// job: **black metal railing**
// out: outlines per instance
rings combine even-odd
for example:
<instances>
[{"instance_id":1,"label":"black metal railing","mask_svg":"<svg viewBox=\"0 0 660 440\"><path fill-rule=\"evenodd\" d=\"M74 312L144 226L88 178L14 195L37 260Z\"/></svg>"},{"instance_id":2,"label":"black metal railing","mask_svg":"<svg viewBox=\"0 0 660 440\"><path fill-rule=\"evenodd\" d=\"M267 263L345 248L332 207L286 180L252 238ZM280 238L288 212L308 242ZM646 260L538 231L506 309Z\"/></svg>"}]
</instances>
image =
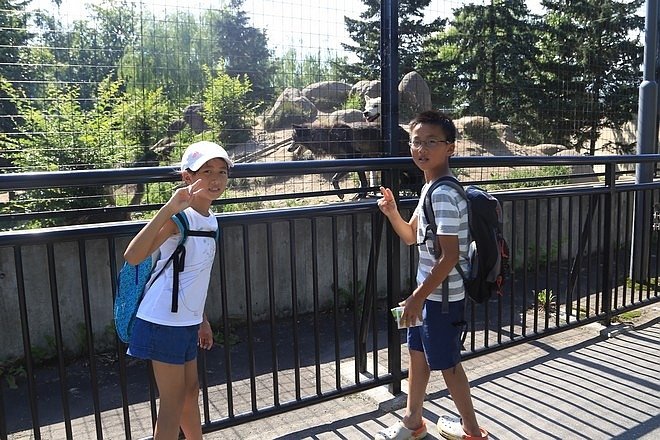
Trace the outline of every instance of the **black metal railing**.
<instances>
[{"instance_id":1,"label":"black metal railing","mask_svg":"<svg viewBox=\"0 0 660 440\"><path fill-rule=\"evenodd\" d=\"M209 352L200 352L199 363L204 431L208 432L383 385L397 392L407 373L401 367L401 335L389 317L389 308L410 291L414 282L416 251L404 249L384 221L372 197L359 201L281 209L227 213L217 216L222 232L207 302L207 311L215 331L216 347ZM156 390L148 364L127 357L111 326L113 293L121 254L128 239L138 231L143 222L122 222L0 233L0 291L2 331L2 384L0 388L0 439L30 434L35 438L148 438L156 413ZM455 158L453 167L576 165L600 163L607 167L602 180L586 185L494 191L505 212L505 235L510 244L512 271L501 296L469 309L465 359L595 321L612 322L617 316L658 300L657 277L660 270L660 241L651 223L633 232L636 202L655 210L660 183L635 184L614 171L619 162L660 161L659 155L642 158L631 157L519 158ZM254 175L333 172L358 167L385 173L411 165L407 158L236 165L235 176ZM52 174L48 185L84 185L89 174L84 173ZM1 190L25 188L35 176L0 176ZM138 181L144 172L164 181L175 178L168 169L130 170ZM118 182L123 171L104 171L94 175L94 183ZM400 207L409 214L416 205L415 198L401 198Z\"/></svg>"}]
</instances>

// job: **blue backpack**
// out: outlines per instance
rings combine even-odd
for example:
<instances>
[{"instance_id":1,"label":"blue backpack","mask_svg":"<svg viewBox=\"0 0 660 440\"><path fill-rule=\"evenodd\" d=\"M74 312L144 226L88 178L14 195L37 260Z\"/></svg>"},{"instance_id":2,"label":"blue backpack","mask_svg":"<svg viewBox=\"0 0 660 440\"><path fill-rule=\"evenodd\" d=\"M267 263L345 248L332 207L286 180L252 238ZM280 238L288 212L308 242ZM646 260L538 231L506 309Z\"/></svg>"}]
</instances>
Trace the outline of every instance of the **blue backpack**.
<instances>
[{"instance_id":1,"label":"blue backpack","mask_svg":"<svg viewBox=\"0 0 660 440\"><path fill-rule=\"evenodd\" d=\"M117 287L114 305L114 322L119 339L125 343L129 342L137 311L159 257L158 251L134 266L125 262L118 274ZM213 231L190 231L188 220L184 212L180 212L172 217L180 232L181 238L176 248L163 267L153 278L152 282L156 280L171 263L173 264L173 283L171 312L177 314L178 308L179 273L185 269L185 242L188 236L203 236L218 239L219 230Z\"/></svg>"}]
</instances>

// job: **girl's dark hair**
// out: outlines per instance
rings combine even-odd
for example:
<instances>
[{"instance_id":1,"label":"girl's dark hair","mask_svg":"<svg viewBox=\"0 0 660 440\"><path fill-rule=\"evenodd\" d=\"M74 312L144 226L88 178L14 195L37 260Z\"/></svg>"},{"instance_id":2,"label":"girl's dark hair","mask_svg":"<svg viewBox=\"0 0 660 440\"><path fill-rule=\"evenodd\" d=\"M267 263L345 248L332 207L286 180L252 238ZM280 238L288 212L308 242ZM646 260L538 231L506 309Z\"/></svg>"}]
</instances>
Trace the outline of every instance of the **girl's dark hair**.
<instances>
[{"instance_id":1,"label":"girl's dark hair","mask_svg":"<svg viewBox=\"0 0 660 440\"><path fill-rule=\"evenodd\" d=\"M453 143L456 139L456 128L451 118L445 114L441 112L433 110L429 110L420 113L415 116L409 125L411 132L418 124L428 124L437 126L441 128L446 136L446 140Z\"/></svg>"}]
</instances>

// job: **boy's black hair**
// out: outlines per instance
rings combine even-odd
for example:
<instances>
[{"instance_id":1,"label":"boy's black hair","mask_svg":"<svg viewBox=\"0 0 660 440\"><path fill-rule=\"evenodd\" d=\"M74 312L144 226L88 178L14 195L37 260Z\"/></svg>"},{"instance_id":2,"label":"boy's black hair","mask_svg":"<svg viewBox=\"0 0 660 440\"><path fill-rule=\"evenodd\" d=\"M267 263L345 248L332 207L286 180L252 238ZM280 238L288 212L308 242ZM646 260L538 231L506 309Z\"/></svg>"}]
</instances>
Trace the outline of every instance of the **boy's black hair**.
<instances>
[{"instance_id":1,"label":"boy's black hair","mask_svg":"<svg viewBox=\"0 0 660 440\"><path fill-rule=\"evenodd\" d=\"M423 123L437 126L441 128L446 136L446 140L452 143L455 142L457 131L452 119L447 115L441 112L433 110L429 110L420 113L415 116L409 125L411 132L418 125Z\"/></svg>"}]
</instances>

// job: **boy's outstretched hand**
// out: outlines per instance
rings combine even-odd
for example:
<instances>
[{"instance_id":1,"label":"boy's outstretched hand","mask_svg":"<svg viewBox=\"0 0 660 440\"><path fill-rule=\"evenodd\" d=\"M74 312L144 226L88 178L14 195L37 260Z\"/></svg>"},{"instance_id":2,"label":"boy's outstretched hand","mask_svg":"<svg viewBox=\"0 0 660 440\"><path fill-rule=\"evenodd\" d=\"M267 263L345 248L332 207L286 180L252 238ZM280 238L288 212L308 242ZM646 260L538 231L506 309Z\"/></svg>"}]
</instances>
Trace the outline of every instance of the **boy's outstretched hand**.
<instances>
[{"instance_id":1,"label":"boy's outstretched hand","mask_svg":"<svg viewBox=\"0 0 660 440\"><path fill-rule=\"evenodd\" d=\"M377 201L380 211L387 216L397 212L397 208L395 200L391 189L380 186L380 191L383 197Z\"/></svg>"}]
</instances>

